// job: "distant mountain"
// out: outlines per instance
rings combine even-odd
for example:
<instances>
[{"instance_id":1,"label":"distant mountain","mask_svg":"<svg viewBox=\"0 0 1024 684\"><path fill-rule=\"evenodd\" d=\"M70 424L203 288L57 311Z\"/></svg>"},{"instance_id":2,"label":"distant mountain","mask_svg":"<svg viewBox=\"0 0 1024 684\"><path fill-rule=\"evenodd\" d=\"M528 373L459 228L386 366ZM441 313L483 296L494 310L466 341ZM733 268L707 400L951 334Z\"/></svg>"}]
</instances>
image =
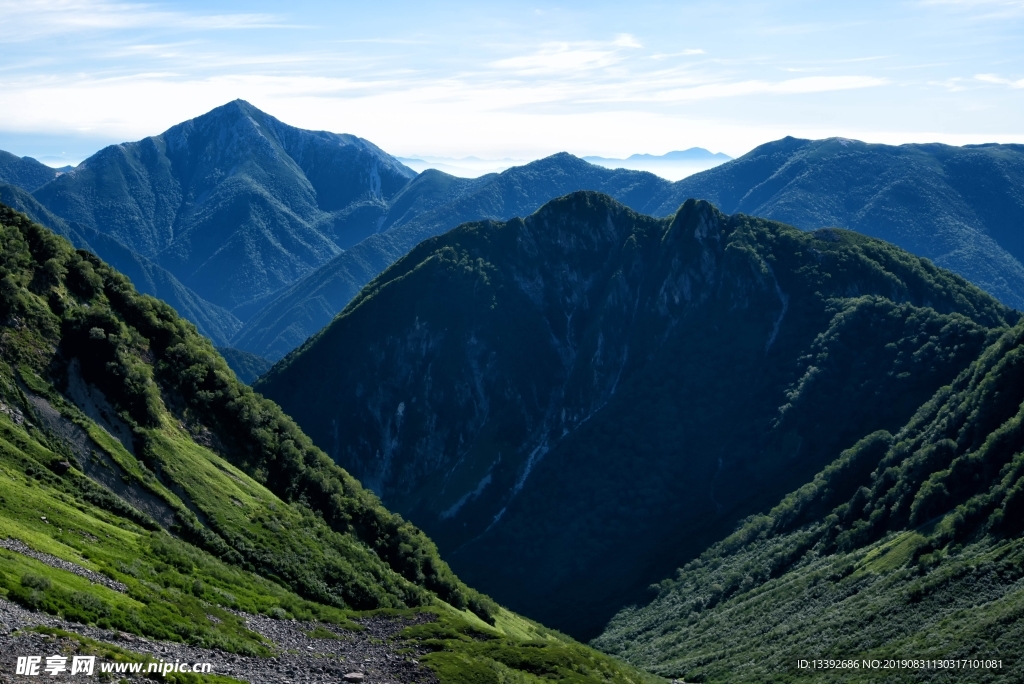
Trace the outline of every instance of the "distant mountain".
<instances>
[{"instance_id":1,"label":"distant mountain","mask_svg":"<svg viewBox=\"0 0 1024 684\"><path fill-rule=\"evenodd\" d=\"M27 191L32 192L60 175L63 170L54 169L30 157L18 157L10 153L0 150L0 183L5 183L19 187Z\"/></svg>"},{"instance_id":2,"label":"distant mountain","mask_svg":"<svg viewBox=\"0 0 1024 684\"><path fill-rule=\"evenodd\" d=\"M251 384L257 378L268 370L273 365L270 361L251 353L236 349L219 346L218 351L241 382Z\"/></svg>"},{"instance_id":3,"label":"distant mountain","mask_svg":"<svg viewBox=\"0 0 1024 684\"><path fill-rule=\"evenodd\" d=\"M379 225L380 231L304 277L264 306L260 312L250 318L235 339L234 345L274 360L282 357L324 326L374 277L423 240L465 222L486 219L502 220L531 214L547 201L570 192L587 189L606 193L638 211L648 211L653 204L660 204L671 184L651 174L625 170L612 171L590 164L568 154L562 153L520 167L474 179L457 178L435 170L426 170L394 197Z\"/></svg>"},{"instance_id":4,"label":"distant mountain","mask_svg":"<svg viewBox=\"0 0 1024 684\"><path fill-rule=\"evenodd\" d=\"M423 239L465 221L529 214L545 201L573 189L601 189L634 209L657 216L670 215L688 198L705 198L729 211L767 216L807 230L835 225L882 238L959 273L1012 307L1024 309L1024 246L1013 228L1024 223L1024 155L1021 146L1008 145L959 148L939 145L883 146L836 139L812 141L789 138L759 147L745 156L674 183L653 176L621 170L608 177L582 166L579 159L563 154L473 181L447 178L435 171L426 172L405 191L422 198L434 191L453 204L445 209L433 202L430 213L419 215L421 209L389 211L381 230L272 298L259 302L264 309L251 318L234 344L275 360L327 323L372 278ZM511 201L499 205L488 199L494 192ZM544 173L553 173L554 183L545 181Z\"/></svg>"},{"instance_id":5,"label":"distant mountain","mask_svg":"<svg viewBox=\"0 0 1024 684\"><path fill-rule=\"evenodd\" d=\"M217 344L227 344L241 326L241 322L227 310L208 302L180 283L170 272L128 248L105 233L76 224L73 227L40 204L32 195L12 185L0 184L0 202L26 214L32 219L71 241L76 247L103 254L105 259L130 278L135 286L142 292L159 298L167 302L182 316L193 322L201 333L209 337Z\"/></svg>"},{"instance_id":6,"label":"distant mountain","mask_svg":"<svg viewBox=\"0 0 1024 684\"><path fill-rule=\"evenodd\" d=\"M583 159L590 162L605 165L609 163L637 161L650 162L711 162L722 163L732 160L730 156L720 153L712 153L704 148L694 147L686 150L669 152L663 155L639 154L633 154L624 159L618 158L609 158L597 156L584 156Z\"/></svg>"},{"instance_id":7,"label":"distant mountain","mask_svg":"<svg viewBox=\"0 0 1024 684\"><path fill-rule=\"evenodd\" d=\"M937 144L877 145L846 139L806 140L787 138L761 146L736 160L677 182L653 214L669 214L689 197L706 199L727 212L741 212L782 221L806 230L836 225L881 238L960 274L1010 306L1024 311L1024 178L1024 145L974 145L958 147Z\"/></svg>"},{"instance_id":8,"label":"distant mountain","mask_svg":"<svg viewBox=\"0 0 1024 684\"><path fill-rule=\"evenodd\" d=\"M239 99L142 141L109 146L34 193L37 199L53 213L72 223L107 234L135 252L167 269L182 283L212 303L230 310L279 290L374 232L388 201L416 174L370 143L354 136L302 130L286 125Z\"/></svg>"},{"instance_id":9,"label":"distant mountain","mask_svg":"<svg viewBox=\"0 0 1024 684\"><path fill-rule=\"evenodd\" d=\"M644 597L645 589L734 529L737 521L770 505L837 457L842 449L873 430L897 430L932 393L955 378L1017 315L962 279L890 245L853 232L831 229L805 232L768 220L723 215L706 202L687 201L673 218L658 219L636 213L604 195L580 192L550 202L524 219L470 223L423 242L369 284L330 325L256 381L257 390L278 402L329 455L380 495L386 504L429 532L459 572L506 604L579 637L595 637L615 611Z\"/></svg>"},{"instance_id":10,"label":"distant mountain","mask_svg":"<svg viewBox=\"0 0 1024 684\"><path fill-rule=\"evenodd\" d=\"M970 682L1024 681L1024 662L1019 656L1024 637L1024 427L1024 323L1019 323L996 340L948 386L941 387L899 431L867 434L764 515L757 515L657 586L657 597L647 604L622 611L592 644L663 676L701 682L755 682L805 678L796 667L798 659L837 655L860 662L891 658L954 661L946 669L979 662L969 675ZM862 669L847 681L938 681L943 675L935 669L912 668L872 675Z\"/></svg>"}]
</instances>

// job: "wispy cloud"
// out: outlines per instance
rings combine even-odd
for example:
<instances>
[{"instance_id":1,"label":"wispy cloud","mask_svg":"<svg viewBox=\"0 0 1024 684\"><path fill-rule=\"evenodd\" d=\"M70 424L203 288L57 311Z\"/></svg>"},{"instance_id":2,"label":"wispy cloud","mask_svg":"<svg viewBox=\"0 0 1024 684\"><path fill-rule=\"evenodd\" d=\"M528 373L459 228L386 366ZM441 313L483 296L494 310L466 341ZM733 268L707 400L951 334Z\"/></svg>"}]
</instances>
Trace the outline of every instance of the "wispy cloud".
<instances>
[{"instance_id":1,"label":"wispy cloud","mask_svg":"<svg viewBox=\"0 0 1024 684\"><path fill-rule=\"evenodd\" d=\"M256 29L296 27L277 15L261 13L235 13L213 14L193 13L164 9L160 5L86 0L0 0L0 42L21 42L42 37L87 31L111 31L142 28L181 29L197 31Z\"/></svg>"},{"instance_id":2,"label":"wispy cloud","mask_svg":"<svg viewBox=\"0 0 1024 684\"><path fill-rule=\"evenodd\" d=\"M677 101L686 101L738 97L754 95L796 95L868 88L886 85L888 80L869 76L814 76L776 81L750 80L734 82L712 83L691 87L666 91L659 94L658 99Z\"/></svg>"},{"instance_id":3,"label":"wispy cloud","mask_svg":"<svg viewBox=\"0 0 1024 684\"><path fill-rule=\"evenodd\" d=\"M560 74L567 75L610 67L621 62L624 58L623 50L643 47L631 36L624 34L617 37L609 43L601 43L592 41L575 43L563 42L547 43L530 53L491 61L487 66L500 70L507 70L522 75Z\"/></svg>"},{"instance_id":4,"label":"wispy cloud","mask_svg":"<svg viewBox=\"0 0 1024 684\"><path fill-rule=\"evenodd\" d=\"M1009 78L1005 78L994 74L977 74L974 78L979 81L991 84L1007 86L1014 89L1019 89L1024 88L1024 79L1013 80Z\"/></svg>"},{"instance_id":5,"label":"wispy cloud","mask_svg":"<svg viewBox=\"0 0 1024 684\"><path fill-rule=\"evenodd\" d=\"M655 60L662 60L677 57L703 55L707 53L702 49L696 48L692 48L676 52L670 53L657 53L649 57Z\"/></svg>"}]
</instances>

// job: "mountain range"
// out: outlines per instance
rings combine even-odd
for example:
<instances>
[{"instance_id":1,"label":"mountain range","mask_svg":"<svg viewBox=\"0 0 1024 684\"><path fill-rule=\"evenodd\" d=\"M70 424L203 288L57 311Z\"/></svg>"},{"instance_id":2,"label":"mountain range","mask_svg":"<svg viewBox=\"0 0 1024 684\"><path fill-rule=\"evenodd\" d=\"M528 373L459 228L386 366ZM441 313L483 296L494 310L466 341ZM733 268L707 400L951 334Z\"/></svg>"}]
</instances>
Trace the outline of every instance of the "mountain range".
<instances>
[{"instance_id":1,"label":"mountain range","mask_svg":"<svg viewBox=\"0 0 1024 684\"><path fill-rule=\"evenodd\" d=\"M605 195L580 191L552 201L525 219L472 223L423 242L370 283L332 323L256 382L256 389L281 405L325 452L434 538L459 574L500 601L580 638L595 637L613 614L750 516L799 486L857 439L876 430L897 430L937 389L952 381L1018 315L963 279L881 241L839 228L805 232L781 223L722 213L706 202L689 200L669 219L641 215Z\"/></svg>"},{"instance_id":2,"label":"mountain range","mask_svg":"<svg viewBox=\"0 0 1024 684\"><path fill-rule=\"evenodd\" d=\"M424 239L467 221L486 219L501 220L529 214L550 199L577 189L604 191L635 210L658 216L671 215L688 198L705 198L726 210L773 218L809 231L823 227L847 227L891 242L968 278L1009 306L1024 308L1024 256L1014 227L1024 222L1024 201L1020 192L1024 155L1020 146L1004 145L959 148L941 145L878 146L838 139L819 141L788 139L760 146L745 156L674 183L644 172L595 168L565 153L480 179L457 179L432 169L409 185L443 199L423 214L405 212L354 248L341 254L286 289L254 316L236 338L235 345L275 360L328 323L375 275Z\"/></svg>"},{"instance_id":3,"label":"mountain range","mask_svg":"<svg viewBox=\"0 0 1024 684\"><path fill-rule=\"evenodd\" d=\"M4 151L0 151L0 184L10 184L24 189L30 193L62 174L62 173L30 157L19 157Z\"/></svg>"},{"instance_id":4,"label":"mountain range","mask_svg":"<svg viewBox=\"0 0 1024 684\"><path fill-rule=\"evenodd\" d=\"M1019 675L1021 592L1021 313L1022 146L871 145L845 139L777 141L675 184L648 173L600 168L565 153L472 180L410 169L363 139L290 127L239 100L145 140L107 148L66 174L14 155L0 155L0 201L29 215L0 206L0 470L15 486L0 492L0 608L24 623L0 648L58 624L65 648L90 649L84 625L244 655L279 679L285 670L261 657L301 658L256 626L294 617L293 635L323 657L341 630L373 629L367 642L416 675L448 683L553 680L654 682L621 660L667 677L704 681L757 681L804 676L793 663L806 656L1003 658L1006 669L971 673L980 682ZM480 590L513 609L584 639L623 660L605 657L502 607ZM78 622L44 623L11 603ZM394 620L395 634L380 642L376 619ZM917 682L930 672L905 671L884 678ZM877 679L875 672L844 672L838 680Z\"/></svg>"},{"instance_id":5,"label":"mountain range","mask_svg":"<svg viewBox=\"0 0 1024 684\"><path fill-rule=\"evenodd\" d=\"M358 673L371 681L482 682L550 680L594 684L654 684L659 680L510 612L458 580L424 532L382 507L378 499L318 450L278 407L239 382L212 345L165 303L138 293L124 275L10 208L0 205L0 477L0 613L3 617L4 680L18 657L46 652L70 667L72 655L97 657L95 676L104 677L99 664L185 660L212 663L215 676L167 674L172 682L287 681L301 672L303 681L336 682Z\"/></svg>"},{"instance_id":6,"label":"mountain range","mask_svg":"<svg viewBox=\"0 0 1024 684\"><path fill-rule=\"evenodd\" d=\"M668 213L689 197L704 198L730 213L739 212L775 219L808 230L830 226L847 228L884 239L961 275L1015 309L1024 310L1024 158L1024 146L988 144L958 147L936 144L877 145L839 138L815 141L787 138L760 146L739 159L680 181L656 214Z\"/></svg>"},{"instance_id":7,"label":"mountain range","mask_svg":"<svg viewBox=\"0 0 1024 684\"><path fill-rule=\"evenodd\" d=\"M674 183L645 172L605 169L564 154L474 179L457 178L432 169L418 175L370 143L357 137L292 128L242 101L235 101L146 140L107 147L66 174L6 153L0 158L0 193L8 203L106 259L148 293L166 300L220 346L237 348L275 361L327 324L366 283L424 239L467 221L525 216L557 196L577 190L603 191L637 211L668 217L688 198L705 198L725 210L769 217L809 230L829 226L846 227L880 237L960 273L1010 306L1024 308L1024 265L1017 227L1023 218L1021 146L872 145L841 139L811 141L788 138L761 146L742 157ZM711 155L696 148L672 155Z\"/></svg>"}]
</instances>

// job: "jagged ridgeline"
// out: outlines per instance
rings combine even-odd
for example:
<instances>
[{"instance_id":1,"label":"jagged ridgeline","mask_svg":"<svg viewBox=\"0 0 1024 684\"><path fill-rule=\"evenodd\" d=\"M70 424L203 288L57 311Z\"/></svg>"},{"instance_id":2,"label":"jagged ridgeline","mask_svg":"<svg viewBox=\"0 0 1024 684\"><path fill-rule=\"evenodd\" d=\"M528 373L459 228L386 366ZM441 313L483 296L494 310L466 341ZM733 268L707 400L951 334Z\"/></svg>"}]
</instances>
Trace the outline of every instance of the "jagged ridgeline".
<instances>
[{"instance_id":1,"label":"jagged ridgeline","mask_svg":"<svg viewBox=\"0 0 1024 684\"><path fill-rule=\"evenodd\" d=\"M424 533L382 507L378 499L318 450L278 407L239 382L207 340L163 302L138 294L124 276L22 215L0 205L0 500L0 596L68 619L146 636L263 655L268 646L234 610L352 625L355 610L431 611L436 617L407 636L434 651L423 658L444 681L468 681L460 673L474 673L472 681L497 682L500 672L589 681L639 682L645 675L512 614L457 580Z\"/></svg>"},{"instance_id":2,"label":"jagged ridgeline","mask_svg":"<svg viewBox=\"0 0 1024 684\"><path fill-rule=\"evenodd\" d=\"M584 639L597 636L618 609L648 599L647 588L734 530L738 520L771 507L867 433L899 429L938 388L950 382L1018 316L965 280L880 240L843 230L802 231L780 223L741 215L725 216L708 203L690 200L666 220L643 216L598 193L574 193L550 202L526 219L468 224L424 242L367 286L330 326L263 376L256 387L282 406L322 448L396 510L430 533L461 578L514 609Z\"/></svg>"},{"instance_id":3,"label":"jagged ridgeline","mask_svg":"<svg viewBox=\"0 0 1024 684\"><path fill-rule=\"evenodd\" d=\"M756 516L661 584L658 597L645 607L626 610L616 617L595 644L661 674L704 682L766 681L796 676L796 659L842 657L872 660L890 658L1001 660L1002 668L959 672L949 678L975 682L1023 680L1024 670L1020 649L1024 639L1024 384L1024 324L1020 323L1004 334L950 384L939 390L900 431L869 434L765 515ZM934 671L832 672L830 681L940 681L949 674Z\"/></svg>"}]
</instances>

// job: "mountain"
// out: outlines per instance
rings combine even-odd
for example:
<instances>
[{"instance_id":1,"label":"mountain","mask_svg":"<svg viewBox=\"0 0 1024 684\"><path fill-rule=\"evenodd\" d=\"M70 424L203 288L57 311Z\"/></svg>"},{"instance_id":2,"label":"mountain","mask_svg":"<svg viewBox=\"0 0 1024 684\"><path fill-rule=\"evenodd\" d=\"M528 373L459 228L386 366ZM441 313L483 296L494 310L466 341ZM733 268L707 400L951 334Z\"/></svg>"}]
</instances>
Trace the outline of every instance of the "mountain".
<instances>
[{"instance_id":1,"label":"mountain","mask_svg":"<svg viewBox=\"0 0 1024 684\"><path fill-rule=\"evenodd\" d=\"M26 214L33 220L49 228L71 241L76 247L103 254L106 261L128 277L139 291L159 298L170 304L178 313L195 324L200 332L219 344L227 344L241 326L241 322L227 310L208 302L180 283L170 272L128 248L105 233L75 223L73 227L40 204L32 195L12 185L0 184L0 202Z\"/></svg>"},{"instance_id":2,"label":"mountain","mask_svg":"<svg viewBox=\"0 0 1024 684\"><path fill-rule=\"evenodd\" d=\"M804 676L796 667L798 659L843 657L860 663L876 659L907 658L946 661L940 668L971 667L971 682L1021 681L1024 677L1024 664L1018 655L1024 634L1024 330L1020 323L1000 336L950 384L939 389L898 431L867 434L767 513L753 517L658 586L658 596L646 605L622 611L593 644L663 675L705 682L756 682ZM937 681L945 674L913 665L899 670L868 672L847 668L829 681Z\"/></svg>"},{"instance_id":3,"label":"mountain","mask_svg":"<svg viewBox=\"0 0 1024 684\"><path fill-rule=\"evenodd\" d=\"M31 192L59 176L63 170L54 169L30 157L19 157L5 151L0 150L0 183L7 183Z\"/></svg>"},{"instance_id":4,"label":"mountain","mask_svg":"<svg viewBox=\"0 0 1024 684\"><path fill-rule=\"evenodd\" d=\"M465 222L485 219L504 220L512 217L529 215L550 199L578 190L595 190L608 194L638 211L646 211L668 191L670 183L651 174L620 169L612 171L590 164L564 152L532 163L475 179L462 179L434 170L424 171L393 199L376 233L303 278L268 303L247 322L234 341L235 346L274 360L281 358L327 324L372 279L423 240Z\"/></svg>"},{"instance_id":5,"label":"mountain","mask_svg":"<svg viewBox=\"0 0 1024 684\"><path fill-rule=\"evenodd\" d=\"M639 154L633 154L624 159L618 158L609 158L597 156L584 156L584 160L604 166L616 162L713 162L722 163L732 160L730 156L720 153L712 153L704 148L694 147L686 150L669 152L663 155Z\"/></svg>"},{"instance_id":6,"label":"mountain","mask_svg":"<svg viewBox=\"0 0 1024 684\"><path fill-rule=\"evenodd\" d=\"M258 379L256 389L280 404L331 457L381 496L384 503L428 532L461 575L507 605L581 638L596 637L612 614L643 597L647 588L733 530L736 522L769 506L837 457L841 450L870 431L899 429L938 388L952 381L1017 315L959 277L881 241L837 228L809 232L745 215L724 216L707 202L688 200L672 218L658 219L637 213L604 195L582 191L553 200L525 219L467 224L424 242L371 282L329 326Z\"/></svg>"},{"instance_id":7,"label":"mountain","mask_svg":"<svg viewBox=\"0 0 1024 684\"><path fill-rule=\"evenodd\" d=\"M390 199L416 174L367 141L354 136L303 130L288 126L239 99L142 141L109 146L34 193L39 202L64 220L109 235L127 247L171 272L179 281L212 304L231 310L286 286L376 230L377 222Z\"/></svg>"},{"instance_id":8,"label":"mountain","mask_svg":"<svg viewBox=\"0 0 1024 684\"><path fill-rule=\"evenodd\" d=\"M876 145L845 139L806 140L787 138L761 146L735 160L677 182L653 214L669 214L689 197L704 198L729 213L740 212L779 220L807 230L833 226L855 230L890 242L965 277L1006 304L1024 311L1024 202L1024 146L991 144L956 147L938 144Z\"/></svg>"},{"instance_id":9,"label":"mountain","mask_svg":"<svg viewBox=\"0 0 1024 684\"><path fill-rule=\"evenodd\" d=\"M217 351L242 383L251 384L257 378L268 370L273 365L270 361L251 353L232 348L218 347Z\"/></svg>"},{"instance_id":10,"label":"mountain","mask_svg":"<svg viewBox=\"0 0 1024 684\"><path fill-rule=\"evenodd\" d=\"M275 297L261 302L262 310L251 318L235 340L237 346L276 360L330 321L364 285L421 240L468 221L526 216L548 200L579 188L606 192L637 211L657 216L672 215L687 198L706 199L727 212L764 216L810 231L823 227L847 227L888 241L962 275L1009 306L1024 310L1024 244L1015 228L1024 221L1024 157L1021 146L872 145L843 139L810 141L788 138L761 146L744 156L673 183L621 169L609 177L603 169L588 169L576 158L563 154L472 181L427 171L404 192L421 195L436 185L452 204L446 208L432 206L429 214L389 212L381 231L320 267Z\"/></svg>"},{"instance_id":11,"label":"mountain","mask_svg":"<svg viewBox=\"0 0 1024 684\"><path fill-rule=\"evenodd\" d=\"M138 294L126 277L21 214L0 205L0 469L5 485L0 494L0 643L8 657L54 653L97 656L100 662L209 661L218 675L260 682L281 681L301 670L305 681L339 681L346 672L361 671L372 681L484 682L544 680L631 684L659 681L503 609L456 578L425 533L382 507L379 500L324 455L278 407L239 382L212 345L163 302ZM190 676L170 676L171 681L201 681Z\"/></svg>"}]
</instances>

